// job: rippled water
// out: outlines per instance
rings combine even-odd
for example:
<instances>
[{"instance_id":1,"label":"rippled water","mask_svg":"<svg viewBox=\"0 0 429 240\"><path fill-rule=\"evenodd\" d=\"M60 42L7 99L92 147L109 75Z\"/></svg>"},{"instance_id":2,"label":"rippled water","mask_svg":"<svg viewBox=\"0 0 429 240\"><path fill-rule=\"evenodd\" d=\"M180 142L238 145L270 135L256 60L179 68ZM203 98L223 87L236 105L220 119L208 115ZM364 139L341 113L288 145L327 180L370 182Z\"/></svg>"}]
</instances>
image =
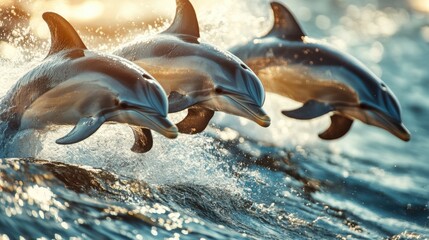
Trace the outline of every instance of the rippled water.
<instances>
[{"instance_id":1,"label":"rippled water","mask_svg":"<svg viewBox=\"0 0 429 240\"><path fill-rule=\"evenodd\" d=\"M70 128L35 133L31 131L23 132L8 145L8 156L21 158L0 160L0 238L73 238L91 239L110 238L151 239L155 238L192 239L429 239L429 166L428 162L429 130L429 69L429 14L416 10L404 0L329 0L323 1L290 0L284 1L294 11L307 33L352 54L360 59L384 80L396 94L402 105L404 121L413 134L411 142L405 143L376 128L357 123L345 138L334 142L322 142L316 135L328 125L327 117L307 122L288 119L281 115L279 110L290 109L298 105L289 100L269 94L264 107L272 117L272 126L266 130L246 120L218 113L206 133L195 136L181 136L175 141L155 135L153 150L146 154L134 154L129 149L132 144L132 132L125 126L104 126L93 136L81 143L69 146L54 145L54 140L66 133ZM197 8L204 40L226 48L269 30L271 17L267 1L253 1L225 1L208 9L202 4ZM4 95L17 79L39 62L47 52L45 43L29 50L30 55L5 55L0 60L0 96ZM115 44L99 45L86 36L85 41L103 51L111 51ZM124 37L118 40L123 42L130 37Z\"/></svg>"}]
</instances>

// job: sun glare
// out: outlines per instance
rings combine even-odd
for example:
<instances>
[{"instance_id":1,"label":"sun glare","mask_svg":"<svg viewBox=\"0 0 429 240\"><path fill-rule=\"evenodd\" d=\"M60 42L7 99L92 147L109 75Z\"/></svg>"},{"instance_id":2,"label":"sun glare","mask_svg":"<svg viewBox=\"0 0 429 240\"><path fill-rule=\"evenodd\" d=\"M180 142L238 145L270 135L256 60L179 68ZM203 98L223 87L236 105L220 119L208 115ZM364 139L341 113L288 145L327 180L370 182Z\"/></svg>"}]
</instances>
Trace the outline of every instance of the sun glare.
<instances>
[{"instance_id":1,"label":"sun glare","mask_svg":"<svg viewBox=\"0 0 429 240\"><path fill-rule=\"evenodd\" d=\"M429 0L409 0L410 3L413 8L419 11L424 12L429 12Z\"/></svg>"},{"instance_id":2,"label":"sun glare","mask_svg":"<svg viewBox=\"0 0 429 240\"><path fill-rule=\"evenodd\" d=\"M97 18L101 15L103 14L104 9L104 5L99 1L88 1L74 8L73 12L73 16L71 17L78 19L80 18L82 21L86 21L91 20Z\"/></svg>"}]
</instances>

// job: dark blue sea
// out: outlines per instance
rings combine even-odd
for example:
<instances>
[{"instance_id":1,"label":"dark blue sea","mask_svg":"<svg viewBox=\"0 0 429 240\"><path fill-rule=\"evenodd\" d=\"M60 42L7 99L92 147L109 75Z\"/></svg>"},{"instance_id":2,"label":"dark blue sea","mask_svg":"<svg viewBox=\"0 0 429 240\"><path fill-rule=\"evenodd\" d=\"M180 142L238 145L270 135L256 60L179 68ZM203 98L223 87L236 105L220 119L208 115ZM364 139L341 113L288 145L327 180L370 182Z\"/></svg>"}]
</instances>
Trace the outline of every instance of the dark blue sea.
<instances>
[{"instance_id":1,"label":"dark blue sea","mask_svg":"<svg viewBox=\"0 0 429 240\"><path fill-rule=\"evenodd\" d=\"M429 0L283 0L296 15L308 35L354 55L385 81L401 102L404 123L412 132L412 141L405 143L380 129L356 122L348 135L338 141L328 142L318 139L317 134L330 125L328 116L311 121L292 120L283 116L280 110L293 109L300 104L268 93L264 108L272 118L272 125L266 130L244 119L217 113L206 132L195 136L182 135L174 141L155 134L153 150L145 154L136 154L130 151L134 137L128 127L119 125L105 125L97 133L81 143L68 146L55 145L55 140L69 131L71 127L54 128L43 131L25 131L16 136L1 153L5 158L0 160L0 239L393 239L429 239ZM216 4L205 2L196 4L203 41L215 44L225 49L265 33L271 28L272 16L268 2L264 0L246 1L232 1L222 0ZM42 60L47 53L49 44L47 40L36 41L28 48L18 41L0 42L0 96L4 96L18 79ZM86 33L83 40L93 49L108 52L137 35L116 35L103 43ZM143 34L154 34L155 28ZM175 1L171 1L173 15ZM38 1L31 1L36 7Z\"/></svg>"}]
</instances>

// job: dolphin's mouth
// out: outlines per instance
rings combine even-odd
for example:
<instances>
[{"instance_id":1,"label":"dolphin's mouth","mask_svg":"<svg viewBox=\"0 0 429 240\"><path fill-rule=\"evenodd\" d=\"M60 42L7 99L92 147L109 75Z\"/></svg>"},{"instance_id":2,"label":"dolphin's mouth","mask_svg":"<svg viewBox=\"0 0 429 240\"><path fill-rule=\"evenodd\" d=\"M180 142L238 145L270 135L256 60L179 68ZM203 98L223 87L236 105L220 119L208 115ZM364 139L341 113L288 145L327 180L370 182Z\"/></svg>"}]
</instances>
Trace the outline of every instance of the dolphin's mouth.
<instances>
[{"instance_id":1,"label":"dolphin's mouth","mask_svg":"<svg viewBox=\"0 0 429 240\"><path fill-rule=\"evenodd\" d=\"M162 114L155 110L145 107L139 105L128 101L121 101L117 110L119 117L118 121L139 127L143 127L151 129L159 133L168 138L176 138L178 135L178 130L176 126L166 118L168 114Z\"/></svg>"},{"instance_id":2,"label":"dolphin's mouth","mask_svg":"<svg viewBox=\"0 0 429 240\"><path fill-rule=\"evenodd\" d=\"M411 140L411 135L409 131L402 122L396 120L386 115L375 109L371 109L373 110L365 110L366 120L368 124L382 128L388 131L395 136L402 140L407 142Z\"/></svg>"},{"instance_id":3,"label":"dolphin's mouth","mask_svg":"<svg viewBox=\"0 0 429 240\"><path fill-rule=\"evenodd\" d=\"M411 135L409 131L400 120L395 119L391 117L379 110L371 106L366 105L362 104L359 106L343 108L340 112L344 113L352 118L357 119L367 124L378 127L384 129L389 132L393 135L404 141L410 141Z\"/></svg>"},{"instance_id":4,"label":"dolphin's mouth","mask_svg":"<svg viewBox=\"0 0 429 240\"><path fill-rule=\"evenodd\" d=\"M121 109L117 111L112 117L107 120L114 121L140 127L148 128L157 132L168 138L175 139L178 135L178 130L176 126L169 120L167 118L155 113L143 111L139 109L134 108L132 109Z\"/></svg>"},{"instance_id":5,"label":"dolphin's mouth","mask_svg":"<svg viewBox=\"0 0 429 240\"><path fill-rule=\"evenodd\" d=\"M138 116L138 120L141 124L134 124L130 123L131 125L135 125L141 127L146 127L155 131L159 133L168 138L176 138L178 135L178 130L176 126L166 118L161 116L157 114L149 113L136 110L125 110L127 111L131 111L137 114ZM134 115L136 114L131 114Z\"/></svg>"},{"instance_id":6,"label":"dolphin's mouth","mask_svg":"<svg viewBox=\"0 0 429 240\"><path fill-rule=\"evenodd\" d=\"M224 96L228 101L230 103L235 107L237 111L236 110L234 114L244 117L255 122L261 126L264 127L269 127L271 123L271 119L270 118L261 107L258 106L253 104L244 104L230 96Z\"/></svg>"},{"instance_id":7,"label":"dolphin's mouth","mask_svg":"<svg viewBox=\"0 0 429 240\"><path fill-rule=\"evenodd\" d=\"M142 114L138 112L141 115L145 118L146 118L149 124L147 124L150 129L152 129L157 132L168 138L172 139L177 138L178 134L178 128L171 122L168 119L157 116L155 116L147 114Z\"/></svg>"}]
</instances>

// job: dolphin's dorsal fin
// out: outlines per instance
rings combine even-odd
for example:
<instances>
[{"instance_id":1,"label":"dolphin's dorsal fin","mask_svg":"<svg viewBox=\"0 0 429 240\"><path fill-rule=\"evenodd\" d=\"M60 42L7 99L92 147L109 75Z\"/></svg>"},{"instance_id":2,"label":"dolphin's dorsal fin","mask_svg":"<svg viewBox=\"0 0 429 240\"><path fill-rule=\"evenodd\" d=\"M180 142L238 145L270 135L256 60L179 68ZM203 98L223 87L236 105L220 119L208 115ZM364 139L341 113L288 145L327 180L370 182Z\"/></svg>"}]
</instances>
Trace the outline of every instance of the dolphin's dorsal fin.
<instances>
[{"instance_id":1,"label":"dolphin's dorsal fin","mask_svg":"<svg viewBox=\"0 0 429 240\"><path fill-rule=\"evenodd\" d=\"M176 0L176 14L172 24L168 29L163 32L166 33L179 34L190 35L198 38L200 37L199 26L195 11L191 3L187 0Z\"/></svg>"},{"instance_id":2,"label":"dolphin's dorsal fin","mask_svg":"<svg viewBox=\"0 0 429 240\"><path fill-rule=\"evenodd\" d=\"M272 30L265 36L273 36L285 39L291 41L302 41L304 36L306 36L301 27L294 16L289 10L288 8L281 4L277 2L271 2L271 7L273 11L274 15L274 24Z\"/></svg>"},{"instance_id":3,"label":"dolphin's dorsal fin","mask_svg":"<svg viewBox=\"0 0 429 240\"><path fill-rule=\"evenodd\" d=\"M48 56L59 52L63 50L72 49L87 49L85 45L76 31L69 22L59 15L55 13L51 12L46 12L43 14L43 18L48 25L51 35L51 47Z\"/></svg>"}]
</instances>

